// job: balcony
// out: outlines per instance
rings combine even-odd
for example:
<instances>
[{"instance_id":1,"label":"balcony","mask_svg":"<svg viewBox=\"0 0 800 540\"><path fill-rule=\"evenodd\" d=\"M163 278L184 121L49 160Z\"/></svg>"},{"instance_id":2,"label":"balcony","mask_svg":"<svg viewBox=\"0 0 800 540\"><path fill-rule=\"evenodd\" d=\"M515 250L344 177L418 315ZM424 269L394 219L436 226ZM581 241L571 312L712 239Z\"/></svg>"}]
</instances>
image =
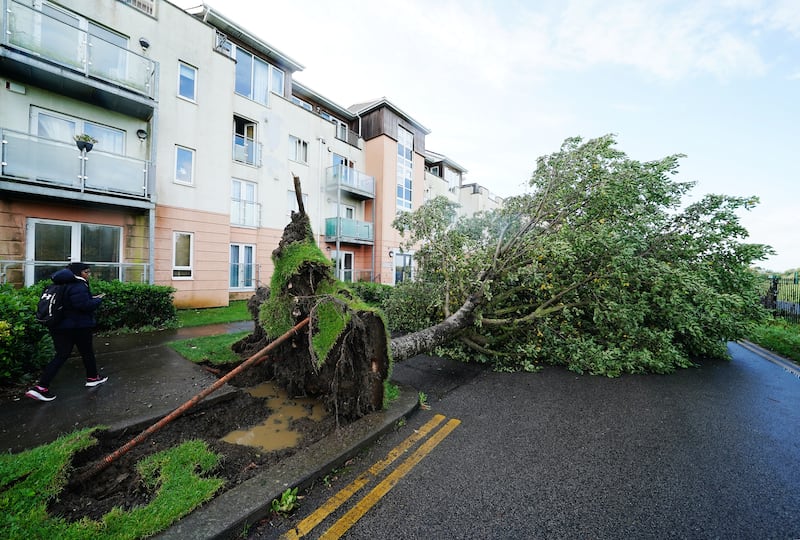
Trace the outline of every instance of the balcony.
<instances>
[{"instance_id":1,"label":"balcony","mask_svg":"<svg viewBox=\"0 0 800 540\"><path fill-rule=\"evenodd\" d=\"M375 182L374 178L352 168L341 165L336 165L326 169L326 185L330 188L337 187L361 199L373 199L375 196Z\"/></svg>"},{"instance_id":2,"label":"balcony","mask_svg":"<svg viewBox=\"0 0 800 540\"><path fill-rule=\"evenodd\" d=\"M144 208L152 208L148 183L149 162L97 150L84 154L79 151L74 143L67 143L0 128L2 140L0 155L0 190L9 191L69 199L80 199L116 205Z\"/></svg>"},{"instance_id":3,"label":"balcony","mask_svg":"<svg viewBox=\"0 0 800 540\"><path fill-rule=\"evenodd\" d=\"M344 218L332 217L325 220L325 230L326 242L334 242L338 240L342 242L362 244L373 244L374 240L374 228L373 223Z\"/></svg>"},{"instance_id":4,"label":"balcony","mask_svg":"<svg viewBox=\"0 0 800 540\"><path fill-rule=\"evenodd\" d=\"M345 126L341 125L337 127L335 135L336 139L340 140L354 147L359 148L359 135L355 132L349 129Z\"/></svg>"},{"instance_id":5,"label":"balcony","mask_svg":"<svg viewBox=\"0 0 800 540\"><path fill-rule=\"evenodd\" d=\"M234 134L233 139L233 159L238 162L257 167L261 167L261 153L262 143L256 143L253 139L247 138L239 134Z\"/></svg>"},{"instance_id":6,"label":"balcony","mask_svg":"<svg viewBox=\"0 0 800 540\"><path fill-rule=\"evenodd\" d=\"M26 83L141 119L147 119L152 116L155 106L158 64L154 61L82 29L88 22L79 15L50 8L49 13L13 0L0 0L2 7L2 33L0 37L0 71Z\"/></svg>"}]
</instances>

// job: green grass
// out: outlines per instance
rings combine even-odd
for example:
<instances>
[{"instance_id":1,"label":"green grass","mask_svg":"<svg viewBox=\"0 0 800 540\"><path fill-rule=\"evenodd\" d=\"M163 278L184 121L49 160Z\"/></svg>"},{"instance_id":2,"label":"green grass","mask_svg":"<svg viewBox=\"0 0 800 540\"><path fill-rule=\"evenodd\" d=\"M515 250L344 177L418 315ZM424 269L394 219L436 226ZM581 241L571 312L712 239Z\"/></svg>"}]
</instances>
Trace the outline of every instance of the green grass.
<instances>
[{"instance_id":1,"label":"green grass","mask_svg":"<svg viewBox=\"0 0 800 540\"><path fill-rule=\"evenodd\" d=\"M752 342L792 361L800 364L800 325L778 319L776 319L759 326L752 332L748 339Z\"/></svg>"},{"instance_id":2,"label":"green grass","mask_svg":"<svg viewBox=\"0 0 800 540\"><path fill-rule=\"evenodd\" d=\"M231 345L244 337L251 332L245 331L237 333L207 336L176 341L168 343L169 348L170 347L187 359L195 363L199 363L208 362L213 365L222 365L240 362L241 358L231 350Z\"/></svg>"},{"instance_id":3,"label":"green grass","mask_svg":"<svg viewBox=\"0 0 800 540\"><path fill-rule=\"evenodd\" d=\"M136 466L146 488L153 491L155 495L148 505L125 511L115 508L96 521L87 518L71 523L47 513L48 502L59 495L68 480L71 458L76 453L97 443L92 434L99 428L86 428L61 437L52 443L16 454L0 454L0 529L3 537L11 540L32 538L87 539L115 540L144 538L158 533L212 497L224 483L221 479L207 476L218 464L220 457L209 451L204 441L193 440L143 459Z\"/></svg>"},{"instance_id":4,"label":"green grass","mask_svg":"<svg viewBox=\"0 0 800 540\"><path fill-rule=\"evenodd\" d=\"M188 309L178 310L177 315L179 323L181 327L192 327L252 320L249 312L247 308L247 301L243 300L231 301L229 306L223 307L196 309Z\"/></svg>"}]
</instances>

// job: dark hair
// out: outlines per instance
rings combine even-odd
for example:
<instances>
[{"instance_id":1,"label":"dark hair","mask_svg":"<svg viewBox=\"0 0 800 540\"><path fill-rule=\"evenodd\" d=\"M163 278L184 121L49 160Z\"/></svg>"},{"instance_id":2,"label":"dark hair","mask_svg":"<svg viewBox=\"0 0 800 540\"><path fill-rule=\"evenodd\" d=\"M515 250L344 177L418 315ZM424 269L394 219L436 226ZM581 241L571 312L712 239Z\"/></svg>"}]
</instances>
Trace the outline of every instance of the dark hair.
<instances>
[{"instance_id":1,"label":"dark hair","mask_svg":"<svg viewBox=\"0 0 800 540\"><path fill-rule=\"evenodd\" d=\"M83 271L90 268L88 264L81 262L73 262L66 267L75 275L79 275Z\"/></svg>"}]
</instances>

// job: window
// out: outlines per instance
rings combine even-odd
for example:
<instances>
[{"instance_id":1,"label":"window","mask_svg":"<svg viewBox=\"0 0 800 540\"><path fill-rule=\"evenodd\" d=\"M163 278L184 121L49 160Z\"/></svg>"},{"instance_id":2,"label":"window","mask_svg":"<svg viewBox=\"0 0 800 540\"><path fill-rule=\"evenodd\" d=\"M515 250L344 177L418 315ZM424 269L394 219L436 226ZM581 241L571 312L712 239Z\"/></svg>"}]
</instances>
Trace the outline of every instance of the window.
<instances>
[{"instance_id":1,"label":"window","mask_svg":"<svg viewBox=\"0 0 800 540\"><path fill-rule=\"evenodd\" d=\"M272 92L281 96L284 96L284 91L285 77L283 71L270 65L272 75L272 79L271 92Z\"/></svg>"},{"instance_id":2,"label":"window","mask_svg":"<svg viewBox=\"0 0 800 540\"><path fill-rule=\"evenodd\" d=\"M313 111L313 107L311 104L304 101L292 95L291 99L292 103L293 103L309 111Z\"/></svg>"},{"instance_id":3,"label":"window","mask_svg":"<svg viewBox=\"0 0 800 540\"><path fill-rule=\"evenodd\" d=\"M179 69L178 92L179 96L194 102L196 99L196 89L197 69L182 62L179 62Z\"/></svg>"},{"instance_id":4,"label":"window","mask_svg":"<svg viewBox=\"0 0 800 540\"><path fill-rule=\"evenodd\" d=\"M393 258L394 268L394 281L395 285L404 281L409 281L413 279L413 255L408 253L395 253Z\"/></svg>"},{"instance_id":5,"label":"window","mask_svg":"<svg viewBox=\"0 0 800 540\"><path fill-rule=\"evenodd\" d=\"M449 167L445 166L444 169L444 179L447 181L449 190L454 192L460 187L461 179L461 174L457 171Z\"/></svg>"},{"instance_id":6,"label":"window","mask_svg":"<svg viewBox=\"0 0 800 540\"><path fill-rule=\"evenodd\" d=\"M173 267L172 274L174 279L191 279L193 276L193 233L183 232L173 232Z\"/></svg>"},{"instance_id":7,"label":"window","mask_svg":"<svg viewBox=\"0 0 800 540\"><path fill-rule=\"evenodd\" d=\"M260 147L257 141L257 123L234 115L233 160L255 166L260 166Z\"/></svg>"},{"instance_id":8,"label":"window","mask_svg":"<svg viewBox=\"0 0 800 540\"><path fill-rule=\"evenodd\" d=\"M48 278L54 272L61 269L70 261L82 261L92 264L93 276L109 281L122 279L121 269L122 257L122 227L86 223L31 219L28 224L32 234L28 241L27 259L35 261L34 272L26 272L26 285L31 285L36 282Z\"/></svg>"},{"instance_id":9,"label":"window","mask_svg":"<svg viewBox=\"0 0 800 540\"><path fill-rule=\"evenodd\" d=\"M175 182L189 185L193 184L193 179L194 157L195 151L191 149L179 146L176 146L175 177Z\"/></svg>"},{"instance_id":10,"label":"window","mask_svg":"<svg viewBox=\"0 0 800 540\"><path fill-rule=\"evenodd\" d=\"M268 105L268 97L270 92L283 96L284 92L285 77L284 72L278 69L241 48L236 47L235 56L236 61L235 84L235 92L264 105Z\"/></svg>"},{"instance_id":11,"label":"window","mask_svg":"<svg viewBox=\"0 0 800 540\"><path fill-rule=\"evenodd\" d=\"M229 284L231 289L255 289L255 246L247 244L231 244L230 249L230 280Z\"/></svg>"},{"instance_id":12,"label":"window","mask_svg":"<svg viewBox=\"0 0 800 540\"><path fill-rule=\"evenodd\" d=\"M258 205L256 202L256 183L233 179L232 184L231 219L231 223L235 225L252 226L258 226Z\"/></svg>"},{"instance_id":13,"label":"window","mask_svg":"<svg viewBox=\"0 0 800 540\"><path fill-rule=\"evenodd\" d=\"M131 6L146 14L151 16L155 16L155 0L119 0L123 3Z\"/></svg>"},{"instance_id":14,"label":"window","mask_svg":"<svg viewBox=\"0 0 800 540\"><path fill-rule=\"evenodd\" d=\"M291 212L298 212L299 208L297 204L296 192L292 190L287 191L287 203L289 211L288 211L287 215L291 216ZM302 197L303 203L308 212L308 194L303 193Z\"/></svg>"},{"instance_id":15,"label":"window","mask_svg":"<svg viewBox=\"0 0 800 540\"><path fill-rule=\"evenodd\" d=\"M436 166L432 166L429 170L432 175L439 176L439 167L437 164Z\"/></svg>"},{"instance_id":16,"label":"window","mask_svg":"<svg viewBox=\"0 0 800 540\"><path fill-rule=\"evenodd\" d=\"M308 163L308 144L307 142L290 135L289 138L289 159L295 161L302 163Z\"/></svg>"},{"instance_id":17,"label":"window","mask_svg":"<svg viewBox=\"0 0 800 540\"><path fill-rule=\"evenodd\" d=\"M412 210L413 162L413 133L398 126L398 134L397 149L398 153L397 164L397 186L396 201L398 210Z\"/></svg>"},{"instance_id":18,"label":"window","mask_svg":"<svg viewBox=\"0 0 800 540\"><path fill-rule=\"evenodd\" d=\"M31 131L41 137L56 140L74 145L74 135L85 133L95 138L98 142L94 144L94 150L124 155L125 151L125 135L124 131L66 115L33 107L32 112L32 127Z\"/></svg>"}]
</instances>

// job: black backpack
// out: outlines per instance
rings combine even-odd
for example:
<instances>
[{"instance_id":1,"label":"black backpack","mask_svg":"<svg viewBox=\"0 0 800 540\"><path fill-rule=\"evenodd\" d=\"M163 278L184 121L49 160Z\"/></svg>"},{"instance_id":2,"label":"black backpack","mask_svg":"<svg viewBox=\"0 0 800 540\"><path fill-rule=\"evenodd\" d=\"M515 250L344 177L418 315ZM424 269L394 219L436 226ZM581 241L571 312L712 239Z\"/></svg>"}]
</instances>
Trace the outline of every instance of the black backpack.
<instances>
[{"instance_id":1,"label":"black backpack","mask_svg":"<svg viewBox=\"0 0 800 540\"><path fill-rule=\"evenodd\" d=\"M64 318L64 298L66 290L66 284L50 284L44 290L38 302L35 316L37 321L43 324L49 328L55 328Z\"/></svg>"}]
</instances>

